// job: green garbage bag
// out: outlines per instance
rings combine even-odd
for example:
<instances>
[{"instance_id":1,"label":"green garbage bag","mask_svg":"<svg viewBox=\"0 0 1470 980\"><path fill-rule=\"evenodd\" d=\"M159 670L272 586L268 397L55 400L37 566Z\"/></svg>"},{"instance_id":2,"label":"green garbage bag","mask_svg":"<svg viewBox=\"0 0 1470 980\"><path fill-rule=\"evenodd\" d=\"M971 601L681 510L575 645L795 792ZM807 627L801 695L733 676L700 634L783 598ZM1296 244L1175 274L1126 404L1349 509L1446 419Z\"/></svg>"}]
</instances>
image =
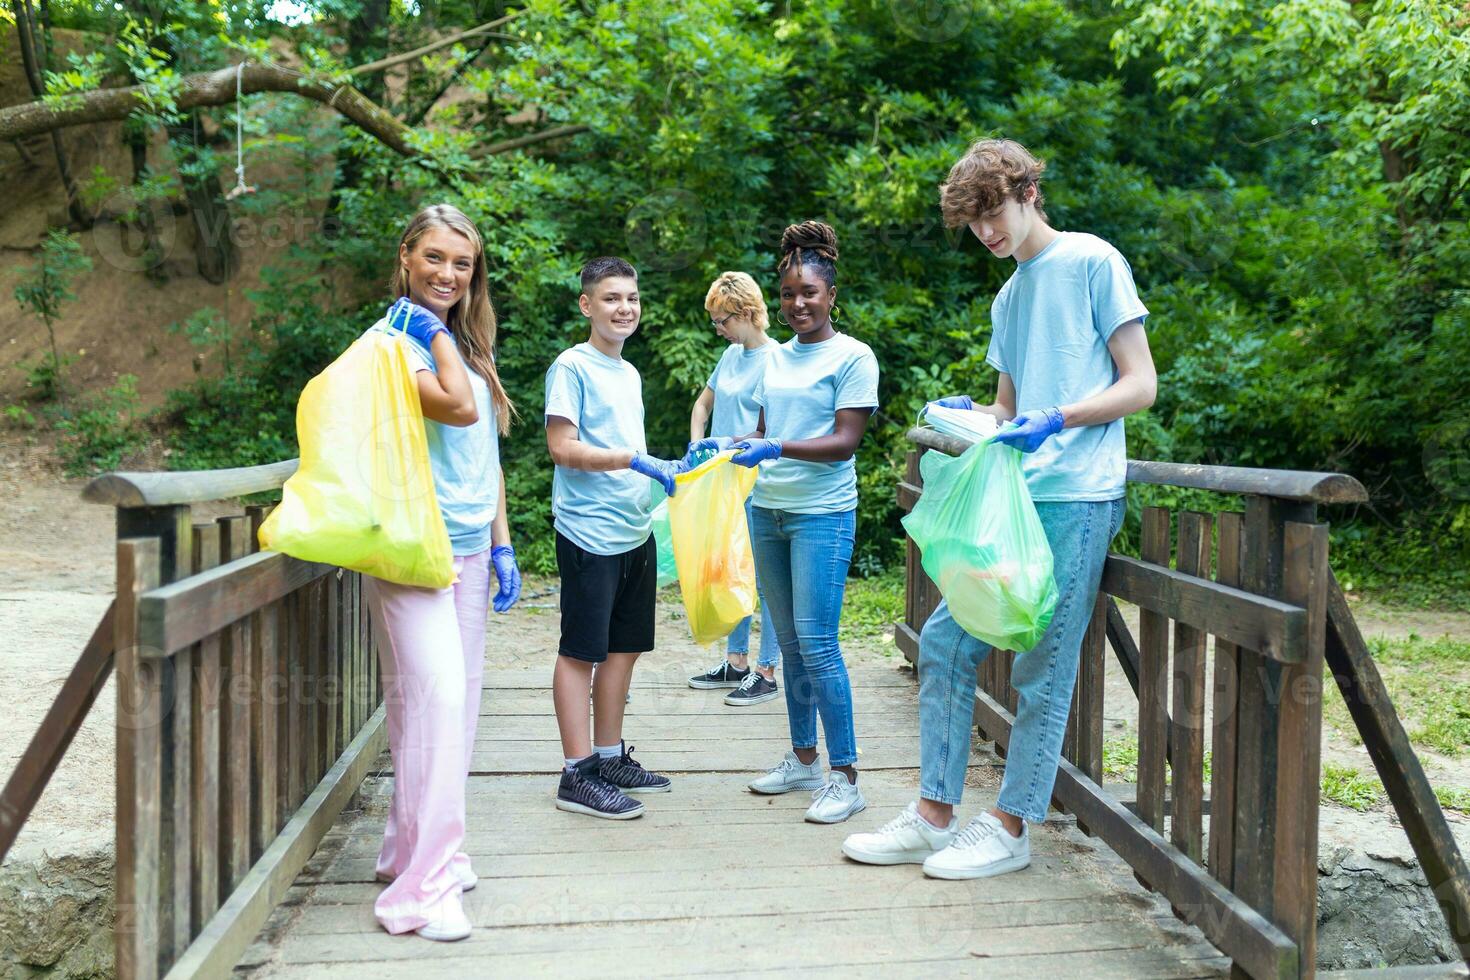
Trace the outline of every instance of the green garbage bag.
<instances>
[{"instance_id":1,"label":"green garbage bag","mask_svg":"<svg viewBox=\"0 0 1470 980\"><path fill-rule=\"evenodd\" d=\"M667 498L660 487L654 483L656 502L651 515L657 555L657 587L662 588L678 581L678 574L674 556Z\"/></svg>"},{"instance_id":2,"label":"green garbage bag","mask_svg":"<svg viewBox=\"0 0 1470 980\"><path fill-rule=\"evenodd\" d=\"M1037 645L1051 621L1057 600L1052 553L1021 471L1020 451L988 440L976 443L959 458L929 450L919 462L925 488L917 504L901 522L920 551L924 570L937 585L955 621L970 634L998 649L1025 651Z\"/></svg>"}]
</instances>

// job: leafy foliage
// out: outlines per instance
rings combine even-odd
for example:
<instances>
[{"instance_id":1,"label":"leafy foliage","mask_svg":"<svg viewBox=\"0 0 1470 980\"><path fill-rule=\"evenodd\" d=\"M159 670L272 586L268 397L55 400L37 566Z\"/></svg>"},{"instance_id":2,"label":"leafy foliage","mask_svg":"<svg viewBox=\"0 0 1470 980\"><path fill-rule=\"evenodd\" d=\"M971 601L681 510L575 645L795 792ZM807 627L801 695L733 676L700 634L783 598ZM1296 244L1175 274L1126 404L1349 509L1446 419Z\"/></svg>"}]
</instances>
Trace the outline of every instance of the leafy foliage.
<instances>
[{"instance_id":1,"label":"leafy foliage","mask_svg":"<svg viewBox=\"0 0 1470 980\"><path fill-rule=\"evenodd\" d=\"M1463 579L1470 560L1470 473L1462 365L1470 362L1470 236L1467 225L1470 34L1463 6L1446 0L1306 0L1267 6L1236 0L1002 0L933 6L902 0L527 2L494 39L470 39L415 63L386 86L361 74L350 78L411 124L429 160L405 160L339 120L287 97L253 97L247 109L247 152L291 166L231 207L249 220L328 213L324 233L270 270L250 330L231 342L232 371L172 397L180 466L260 462L293 453L293 403L302 383L378 315L398 231L415 206L440 199L462 206L484 229L501 332L498 364L527 421L504 443L514 530L531 569L549 569L549 466L538 421L543 373L557 351L585 336L575 305L577 267L594 254L625 254L640 268L645 317L626 354L643 371L650 443L657 452L681 449L690 406L720 350L701 310L706 284L723 269L745 269L773 294L777 241L785 223L815 216L835 225L842 245L839 327L872 345L882 365L881 407L860 450L859 572L877 573L899 563L901 534L892 490L907 447L902 435L925 399L961 390L988 399L996 380L984 363L991 299L1012 269L938 222L937 186L971 138L1003 133L1048 159L1047 207L1054 226L1102 235L1129 258L1146 304L1160 384L1156 406L1127 423L1134 458L1353 472L1372 491L1372 508L1329 515L1351 578L1370 587L1426 568ZM288 53L304 73L341 80L359 55L340 43L378 13L396 51L506 12L500 3L453 0L404 6L345 0L315 0L291 26L273 22L254 5L155 3L146 30L114 26L129 72L148 86L154 125L168 114L175 72ZM504 154L480 155L496 143L571 123L589 130ZM1141 502L1198 503L1186 493L1149 488L1130 491L1129 547ZM99 16L62 3L60 19Z\"/></svg>"}]
</instances>

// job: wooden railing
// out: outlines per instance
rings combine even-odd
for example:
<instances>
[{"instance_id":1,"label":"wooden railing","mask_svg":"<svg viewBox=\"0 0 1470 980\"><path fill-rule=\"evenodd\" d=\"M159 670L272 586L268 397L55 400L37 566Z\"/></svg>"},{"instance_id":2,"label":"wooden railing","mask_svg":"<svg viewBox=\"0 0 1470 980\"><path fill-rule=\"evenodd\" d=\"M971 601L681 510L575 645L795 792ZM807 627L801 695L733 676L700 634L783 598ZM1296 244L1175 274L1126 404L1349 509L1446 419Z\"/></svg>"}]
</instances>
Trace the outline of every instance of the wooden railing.
<instances>
[{"instance_id":1,"label":"wooden railing","mask_svg":"<svg viewBox=\"0 0 1470 980\"><path fill-rule=\"evenodd\" d=\"M1206 513L1145 508L1139 560L1110 553L1082 649L1077 682L1053 802L1128 861L1141 882L1166 897L1175 911L1233 960L1236 973L1256 977L1309 977L1314 974L1317 901L1317 837L1324 663L1336 680L1463 956L1470 962L1470 875L1328 564L1328 527L1317 520L1318 505L1366 502L1363 486L1345 475L1129 461L1128 481L1244 495L1245 512ZM1136 792L1127 800L1105 790L1103 774L1104 667L1110 644L1138 699ZM978 669L976 719L980 733L1005 754L1018 702L1009 678L1016 653L996 650ZM919 631L941 598L908 541L905 619L895 637L907 660L919 665ZM923 492L918 450L910 452L898 503L910 510ZM907 435L918 446L958 456L971 443L917 428ZM1119 599L1139 606L1139 636L1135 641L1116 603ZM1213 671L1207 674L1207 645L1214 636Z\"/></svg>"},{"instance_id":2,"label":"wooden railing","mask_svg":"<svg viewBox=\"0 0 1470 980\"><path fill-rule=\"evenodd\" d=\"M294 879L385 745L381 691L358 574L258 550L257 532L270 508L248 506L241 515L195 522L189 505L278 489L297 467L294 460L267 466L188 473L118 473L95 479L83 499L117 508L117 589L115 598L0 796L0 858L9 849L114 665L117 672L116 775L116 975L123 979L227 974Z\"/></svg>"}]
</instances>

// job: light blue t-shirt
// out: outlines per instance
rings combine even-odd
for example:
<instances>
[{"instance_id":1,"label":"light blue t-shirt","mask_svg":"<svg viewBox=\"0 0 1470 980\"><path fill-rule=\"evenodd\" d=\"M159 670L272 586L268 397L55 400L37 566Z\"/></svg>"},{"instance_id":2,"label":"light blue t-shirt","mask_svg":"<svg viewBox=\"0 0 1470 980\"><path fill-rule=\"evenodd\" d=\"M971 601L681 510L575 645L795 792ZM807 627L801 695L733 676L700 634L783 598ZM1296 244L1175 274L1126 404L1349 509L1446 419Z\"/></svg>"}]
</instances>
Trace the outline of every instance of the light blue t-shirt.
<instances>
[{"instance_id":1,"label":"light blue t-shirt","mask_svg":"<svg viewBox=\"0 0 1470 980\"><path fill-rule=\"evenodd\" d=\"M1128 263L1112 245L1091 234L1063 232L1036 255L1020 263L991 305L993 332L986 363L1013 379L1019 413L1077 402L1102 392L1117 380L1117 370L1106 344L1119 326L1149 315L1138 295ZM1123 419L1102 425L1068 428L1046 440L1035 452L1023 456L1023 470L1035 501L1107 501L1123 497L1126 477L1126 451Z\"/></svg>"},{"instance_id":2,"label":"light blue t-shirt","mask_svg":"<svg viewBox=\"0 0 1470 980\"><path fill-rule=\"evenodd\" d=\"M753 432L757 428L760 406L754 401L754 391L766 364L768 356L780 346L775 340L768 338L767 344L749 351L741 344L731 344L722 354L707 383L715 395L709 435L739 437Z\"/></svg>"},{"instance_id":3,"label":"light blue t-shirt","mask_svg":"<svg viewBox=\"0 0 1470 980\"><path fill-rule=\"evenodd\" d=\"M596 448L646 451L641 375L628 361L605 355L587 342L562 352L548 370L545 381L545 415L566 418L576 426L579 441ZM596 473L557 465L554 472L552 505L555 529L585 551L601 555L620 555L641 546L651 534L651 480L628 469Z\"/></svg>"},{"instance_id":4,"label":"light blue t-shirt","mask_svg":"<svg viewBox=\"0 0 1470 980\"><path fill-rule=\"evenodd\" d=\"M769 354L764 372L755 389L754 400L765 412L766 437L785 441L816 438L833 434L837 409L878 407L879 365L867 344L839 333L822 343L806 344L794 337ZM839 513L855 509L858 500L855 459L829 463L803 461L784 457L762 465L763 471L751 498L756 506L799 513Z\"/></svg>"},{"instance_id":5,"label":"light blue t-shirt","mask_svg":"<svg viewBox=\"0 0 1470 980\"><path fill-rule=\"evenodd\" d=\"M424 420L429 457L439 506L455 557L480 554L492 546L492 525L497 513L501 469L499 457L497 418L488 383L480 374L466 365L479 419L470 426L452 426L429 419ZM416 371L437 371L437 363L431 351L412 338L406 337L410 360ZM386 317L372 329L387 328Z\"/></svg>"}]
</instances>

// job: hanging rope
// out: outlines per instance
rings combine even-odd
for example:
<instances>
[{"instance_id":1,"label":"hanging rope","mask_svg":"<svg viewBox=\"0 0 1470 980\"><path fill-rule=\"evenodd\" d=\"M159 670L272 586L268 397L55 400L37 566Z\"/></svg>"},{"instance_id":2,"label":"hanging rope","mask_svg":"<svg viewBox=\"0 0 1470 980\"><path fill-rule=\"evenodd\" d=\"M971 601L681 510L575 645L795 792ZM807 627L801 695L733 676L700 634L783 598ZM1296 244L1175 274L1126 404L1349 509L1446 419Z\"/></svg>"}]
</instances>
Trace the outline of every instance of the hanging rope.
<instances>
[{"instance_id":1,"label":"hanging rope","mask_svg":"<svg viewBox=\"0 0 1470 980\"><path fill-rule=\"evenodd\" d=\"M235 172L238 182L225 196L225 200L233 200L246 194L254 193L256 188L245 183L245 172L243 156L243 147L244 143L243 128L242 74L245 63L243 60L237 64L236 79L236 113L237 133L236 137L237 161Z\"/></svg>"}]
</instances>

